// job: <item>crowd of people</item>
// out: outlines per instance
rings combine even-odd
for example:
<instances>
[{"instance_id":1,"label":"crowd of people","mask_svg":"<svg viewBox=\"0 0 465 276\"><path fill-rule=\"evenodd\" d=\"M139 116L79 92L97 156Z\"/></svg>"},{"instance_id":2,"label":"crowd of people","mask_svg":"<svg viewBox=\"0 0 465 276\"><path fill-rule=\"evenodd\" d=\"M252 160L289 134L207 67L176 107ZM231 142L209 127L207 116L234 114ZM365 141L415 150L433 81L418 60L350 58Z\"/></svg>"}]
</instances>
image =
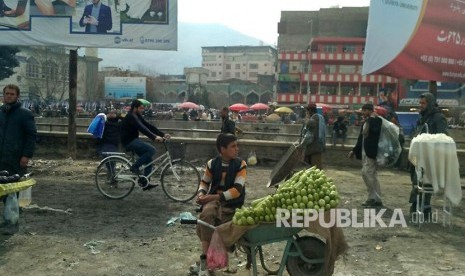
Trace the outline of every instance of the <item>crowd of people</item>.
<instances>
[{"instance_id":1,"label":"crowd of people","mask_svg":"<svg viewBox=\"0 0 465 276\"><path fill-rule=\"evenodd\" d=\"M245 203L246 189L247 163L239 157L239 143L236 135L239 130L231 117L229 107L223 107L218 114L222 123L216 141L217 156L209 160L206 164L195 201L201 206L200 219L214 226L230 221L236 210ZM138 157L130 169L135 175L147 177L151 170L149 165L156 153L155 146L139 138L140 132L154 142L161 142L165 139L170 139L170 135L161 131L155 126L144 119L145 107L141 101L133 100L125 116L121 117L116 109L109 109L106 115L105 127L100 139L99 150L102 154L107 151L117 151L120 143L126 150L135 152ZM33 113L28 109L23 107L19 100L20 90L17 85L8 85L3 88L3 104L0 109L0 170L6 170L10 173L25 175L28 163L34 152L34 145L37 133ZM356 145L348 153L349 158L355 157L362 160L361 175L367 189L367 200L360 205L364 208L379 208L383 206L381 187L377 176L378 169L377 156L383 120L375 111L372 103L362 105L361 113L363 117ZM305 116L302 121L301 142L304 147L304 160L309 166L323 169L327 123L325 117L318 113L316 104L312 103L305 108ZM419 117L415 134L428 133L447 133L447 124L445 116L438 109L435 97L430 93L425 93L420 96ZM3 197L4 208L3 221L0 225L1 234L11 235L19 231L19 207L16 192ZM212 237L212 229L199 224L196 231L200 241L201 254L200 260L204 262ZM331 128L334 134L333 145L338 137L344 141L347 130L344 117L339 116ZM415 168L411 166L412 189L409 201L412 205L410 211L415 213L417 206L417 182ZM424 215L431 215L431 196L424 198ZM202 266L195 263L190 269L192 274L198 274ZM152 189L156 184L148 183L139 183L144 190ZM14 123L5 124L6 121Z\"/></svg>"}]
</instances>

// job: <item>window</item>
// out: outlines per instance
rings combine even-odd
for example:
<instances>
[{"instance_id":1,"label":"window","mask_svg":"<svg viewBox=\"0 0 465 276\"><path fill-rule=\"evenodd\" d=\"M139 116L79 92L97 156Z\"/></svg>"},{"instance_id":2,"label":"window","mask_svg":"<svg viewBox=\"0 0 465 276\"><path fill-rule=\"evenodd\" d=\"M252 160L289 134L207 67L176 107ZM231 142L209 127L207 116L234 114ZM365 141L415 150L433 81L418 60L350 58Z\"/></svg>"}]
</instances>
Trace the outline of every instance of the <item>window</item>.
<instances>
[{"instance_id":1,"label":"window","mask_svg":"<svg viewBox=\"0 0 465 276\"><path fill-rule=\"evenodd\" d=\"M258 69L258 64L254 63L250 63L252 64L249 64L249 68L252 69L256 69L254 70Z\"/></svg>"},{"instance_id":2,"label":"window","mask_svg":"<svg viewBox=\"0 0 465 276\"><path fill-rule=\"evenodd\" d=\"M249 72L249 77L252 78L257 78L258 74L257 72Z\"/></svg>"},{"instance_id":3,"label":"window","mask_svg":"<svg viewBox=\"0 0 465 276\"><path fill-rule=\"evenodd\" d=\"M324 68L324 73L328 74L335 73L336 73L336 65L325 65Z\"/></svg>"},{"instance_id":4,"label":"window","mask_svg":"<svg viewBox=\"0 0 465 276\"><path fill-rule=\"evenodd\" d=\"M236 72L235 74L235 78L240 78L240 72Z\"/></svg>"},{"instance_id":5,"label":"window","mask_svg":"<svg viewBox=\"0 0 465 276\"><path fill-rule=\"evenodd\" d=\"M39 76L39 63L33 58L29 58L27 62L26 73L27 77L32 78L38 78Z\"/></svg>"},{"instance_id":6,"label":"window","mask_svg":"<svg viewBox=\"0 0 465 276\"><path fill-rule=\"evenodd\" d=\"M356 71L357 69L355 65L340 65L339 68L339 73L344 74L352 74L356 73Z\"/></svg>"},{"instance_id":7,"label":"window","mask_svg":"<svg viewBox=\"0 0 465 276\"><path fill-rule=\"evenodd\" d=\"M346 53L355 53L356 51L356 46L352 44L347 44L343 46L343 52Z\"/></svg>"},{"instance_id":8,"label":"window","mask_svg":"<svg viewBox=\"0 0 465 276\"><path fill-rule=\"evenodd\" d=\"M231 77L231 73L229 72L225 72L225 76L226 78L230 78Z\"/></svg>"},{"instance_id":9,"label":"window","mask_svg":"<svg viewBox=\"0 0 465 276\"><path fill-rule=\"evenodd\" d=\"M327 44L329 45L325 45L324 48L324 52L330 53L334 53L337 52L337 46L333 44Z\"/></svg>"},{"instance_id":10,"label":"window","mask_svg":"<svg viewBox=\"0 0 465 276\"><path fill-rule=\"evenodd\" d=\"M216 77L216 72L211 72L211 77Z\"/></svg>"},{"instance_id":11,"label":"window","mask_svg":"<svg viewBox=\"0 0 465 276\"><path fill-rule=\"evenodd\" d=\"M240 64L235 64L235 69L240 69Z\"/></svg>"},{"instance_id":12,"label":"window","mask_svg":"<svg viewBox=\"0 0 465 276\"><path fill-rule=\"evenodd\" d=\"M230 70L231 68L231 64L226 64L226 66L225 66L227 70Z\"/></svg>"},{"instance_id":13,"label":"window","mask_svg":"<svg viewBox=\"0 0 465 276\"><path fill-rule=\"evenodd\" d=\"M58 78L58 67L56 63L52 61L49 60L44 63L43 72L43 78L51 79L53 80L57 80Z\"/></svg>"}]
</instances>

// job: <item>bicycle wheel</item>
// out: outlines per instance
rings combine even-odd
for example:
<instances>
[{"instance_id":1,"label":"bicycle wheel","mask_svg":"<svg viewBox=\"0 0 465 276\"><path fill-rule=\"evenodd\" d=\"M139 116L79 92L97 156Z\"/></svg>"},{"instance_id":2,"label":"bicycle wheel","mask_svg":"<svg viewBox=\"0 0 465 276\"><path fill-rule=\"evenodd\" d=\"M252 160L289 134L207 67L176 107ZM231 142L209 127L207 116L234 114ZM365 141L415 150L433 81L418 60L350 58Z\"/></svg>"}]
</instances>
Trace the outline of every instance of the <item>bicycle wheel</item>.
<instances>
[{"instance_id":1,"label":"bicycle wheel","mask_svg":"<svg viewBox=\"0 0 465 276\"><path fill-rule=\"evenodd\" d=\"M172 161L172 166L169 164L165 166L161 174L161 183L163 190L168 197L173 200L180 202L184 202L188 201L192 199L196 196L200 182L200 175L198 171L195 166L191 163L187 161L183 160Z\"/></svg>"},{"instance_id":2,"label":"bicycle wheel","mask_svg":"<svg viewBox=\"0 0 465 276\"><path fill-rule=\"evenodd\" d=\"M99 165L97 169L95 177L96 185L99 191L106 197L112 199L121 199L125 197L131 193L134 188L136 179L130 170L131 163L124 158L116 156L111 156L104 159Z\"/></svg>"}]
</instances>

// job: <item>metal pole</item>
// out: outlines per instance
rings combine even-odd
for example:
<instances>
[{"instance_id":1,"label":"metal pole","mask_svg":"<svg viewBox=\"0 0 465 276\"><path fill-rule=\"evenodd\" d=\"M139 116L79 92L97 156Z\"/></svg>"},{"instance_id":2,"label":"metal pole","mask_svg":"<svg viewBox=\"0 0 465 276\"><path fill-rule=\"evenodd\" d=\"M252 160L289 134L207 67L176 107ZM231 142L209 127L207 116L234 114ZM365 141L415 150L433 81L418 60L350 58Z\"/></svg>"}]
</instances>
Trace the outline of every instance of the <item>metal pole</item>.
<instances>
[{"instance_id":1,"label":"metal pole","mask_svg":"<svg viewBox=\"0 0 465 276\"><path fill-rule=\"evenodd\" d=\"M67 143L68 149L68 156L74 159L76 158L76 120L77 94L77 49L75 50L70 50L69 57L69 105L68 128L68 139Z\"/></svg>"}]
</instances>

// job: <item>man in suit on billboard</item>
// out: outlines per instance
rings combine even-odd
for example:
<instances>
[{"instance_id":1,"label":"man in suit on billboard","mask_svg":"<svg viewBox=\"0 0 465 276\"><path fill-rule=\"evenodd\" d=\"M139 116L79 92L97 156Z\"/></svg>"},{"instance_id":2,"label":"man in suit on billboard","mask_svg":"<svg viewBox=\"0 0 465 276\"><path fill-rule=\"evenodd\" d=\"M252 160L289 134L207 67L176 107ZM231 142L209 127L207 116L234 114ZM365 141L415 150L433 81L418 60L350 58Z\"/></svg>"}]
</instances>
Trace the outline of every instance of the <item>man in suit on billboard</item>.
<instances>
[{"instance_id":1,"label":"man in suit on billboard","mask_svg":"<svg viewBox=\"0 0 465 276\"><path fill-rule=\"evenodd\" d=\"M92 0L92 4L85 7L83 15L79 22L80 27L85 27L85 33L105 33L112 29L112 16L110 7L106 6L107 5L102 4L100 0Z\"/></svg>"}]
</instances>

